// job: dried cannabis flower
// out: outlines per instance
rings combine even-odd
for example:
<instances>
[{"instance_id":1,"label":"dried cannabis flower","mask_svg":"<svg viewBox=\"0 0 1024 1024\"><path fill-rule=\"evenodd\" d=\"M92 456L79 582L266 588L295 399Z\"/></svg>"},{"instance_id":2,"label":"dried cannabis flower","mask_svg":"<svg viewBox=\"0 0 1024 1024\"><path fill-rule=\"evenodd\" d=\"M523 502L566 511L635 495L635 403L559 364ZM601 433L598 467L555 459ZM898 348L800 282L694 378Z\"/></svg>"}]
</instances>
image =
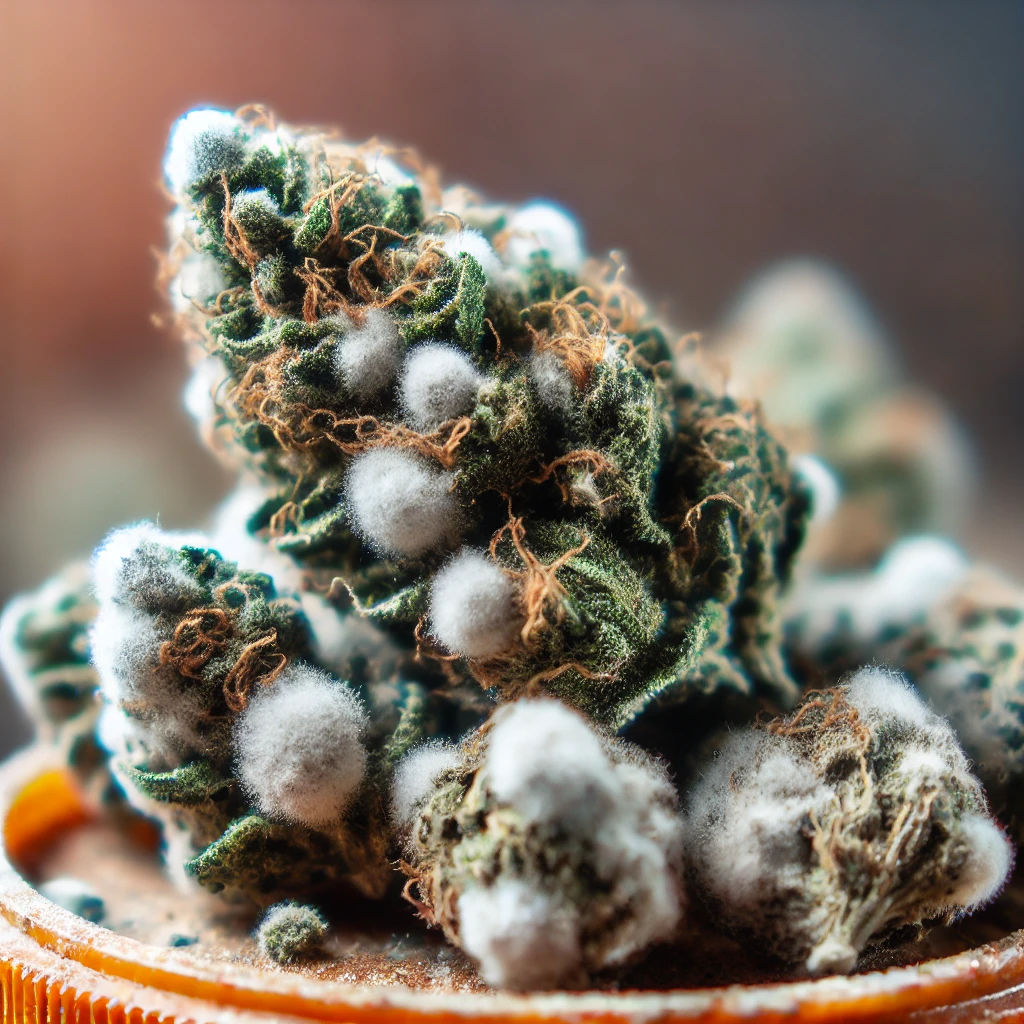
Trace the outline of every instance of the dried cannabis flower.
<instances>
[{"instance_id":1,"label":"dried cannabis flower","mask_svg":"<svg viewBox=\"0 0 1024 1024\"><path fill-rule=\"evenodd\" d=\"M166 176L181 204L171 218L173 289L195 300L179 319L184 332L201 346L193 404L208 443L258 480L265 497L245 529L298 564L307 582L333 578L332 600L382 624L402 643L448 664L447 672L507 700L540 686L611 728L623 726L661 694L727 685L793 699L797 693L782 658L776 604L799 540L808 494L787 468L785 453L761 424L755 405L717 396L694 380L674 378L667 335L613 265L586 264L575 222L549 203L512 208L482 204L458 188L439 193L434 178L377 149L274 128L265 115L194 111L178 124L168 154ZM221 290L213 297L210 258L220 267Z\"/></svg>"},{"instance_id":2,"label":"dried cannabis flower","mask_svg":"<svg viewBox=\"0 0 1024 1024\"><path fill-rule=\"evenodd\" d=\"M989 817L984 796L948 724L929 711L901 677L880 669L863 669L837 688L808 694L792 715L732 735L688 797L686 854L694 883L723 926L751 936L783 960L799 963L812 974L851 970L864 947L904 927L953 918L990 900L1002 886L1012 865L1012 848L1002 830Z\"/></svg>"},{"instance_id":3,"label":"dried cannabis flower","mask_svg":"<svg viewBox=\"0 0 1024 1024\"><path fill-rule=\"evenodd\" d=\"M105 698L99 736L111 754L111 768L131 803L163 823L168 866L214 891L263 903L279 894L350 884L373 896L382 893L389 873L387 824L380 793L389 775L389 735L375 735L373 758L364 744L368 718L360 697L348 686L307 663L313 656L308 624L296 600L277 596L269 576L240 569L198 539L165 534L146 523L114 532L95 556L93 570L99 609L92 631L92 651Z\"/></svg>"},{"instance_id":4,"label":"dried cannabis flower","mask_svg":"<svg viewBox=\"0 0 1024 1024\"><path fill-rule=\"evenodd\" d=\"M596 734L578 715L552 700L523 700L498 712L485 729L468 737L459 750L435 745L411 753L397 773L393 801L396 823L407 835L408 868L422 914L478 961L484 979L493 985L514 988L544 988L584 984L589 973L629 961L653 942L672 938L681 913L680 870L681 821L676 811L676 793L661 767L634 746Z\"/></svg>"},{"instance_id":5,"label":"dried cannabis flower","mask_svg":"<svg viewBox=\"0 0 1024 1024\"><path fill-rule=\"evenodd\" d=\"M902 535L935 531L956 535L966 520L974 476L967 442L947 410L923 389L907 384L893 357L893 348L867 304L838 272L813 260L791 260L771 267L757 276L741 293L722 329L715 351L728 366L731 393L755 396L793 453L819 455L840 479L842 498L835 521L806 553L831 568L853 568L870 562Z\"/></svg>"},{"instance_id":6,"label":"dried cannabis flower","mask_svg":"<svg viewBox=\"0 0 1024 1024\"><path fill-rule=\"evenodd\" d=\"M880 657L903 670L940 714L948 717L975 766L997 811L1006 820L1021 841L1024 837L1024 590L991 571L978 568L962 575L953 586L936 592L928 612L880 648Z\"/></svg>"},{"instance_id":7,"label":"dried cannabis flower","mask_svg":"<svg viewBox=\"0 0 1024 1024\"><path fill-rule=\"evenodd\" d=\"M485 982L517 989L583 985L676 935L683 911L683 866L721 924L814 971L850 969L865 944L984 903L1001 886L1012 856L950 731L895 676L867 669L839 687L807 695L793 714L735 734L691 794L687 821L662 763L615 735L645 715L634 736L674 730L671 707L696 696L733 717L793 707L805 686L882 658L909 671L936 704L949 711L1004 803L1020 771L1020 595L966 594L964 558L946 541L903 535L938 522L961 466L953 432L931 405L897 384L877 331L837 283L814 268L791 268L746 297L727 337L736 368L726 395L629 288L619 262L587 260L577 223L553 204L488 205L397 152L275 126L266 111L193 110L174 126L163 171L174 200L166 273L176 323L191 345L193 375L184 400L209 448L240 474L208 537L167 534L145 522L114 532L94 556L92 590L73 572L13 604L0 623L0 654L21 695L80 774L114 779L133 806L161 822L169 871L232 899L271 907L255 932L261 952L284 964L321 947L328 925L306 898L385 897L401 861L408 900L478 963ZM895 451L882 425L911 410L914 442ZM793 458L761 419L761 385L769 408L796 440ZM865 567L891 538L904 536L873 572L830 578L829 566ZM705 709L676 748L722 724Z\"/></svg>"},{"instance_id":8,"label":"dried cannabis flower","mask_svg":"<svg viewBox=\"0 0 1024 1024\"><path fill-rule=\"evenodd\" d=\"M41 741L53 744L61 756L90 790L102 789L104 753L95 740L95 726L100 707L97 693L100 680L90 662L88 632L97 611L90 589L88 565L75 563L34 592L13 599L0 616L0 664L27 715L36 724Z\"/></svg>"},{"instance_id":9,"label":"dried cannabis flower","mask_svg":"<svg viewBox=\"0 0 1024 1024\"><path fill-rule=\"evenodd\" d=\"M321 946L327 934L328 926L323 916L315 907L299 904L293 901L285 901L269 908L260 921L256 931L257 944L261 953L278 963L291 963L314 954Z\"/></svg>"}]
</instances>

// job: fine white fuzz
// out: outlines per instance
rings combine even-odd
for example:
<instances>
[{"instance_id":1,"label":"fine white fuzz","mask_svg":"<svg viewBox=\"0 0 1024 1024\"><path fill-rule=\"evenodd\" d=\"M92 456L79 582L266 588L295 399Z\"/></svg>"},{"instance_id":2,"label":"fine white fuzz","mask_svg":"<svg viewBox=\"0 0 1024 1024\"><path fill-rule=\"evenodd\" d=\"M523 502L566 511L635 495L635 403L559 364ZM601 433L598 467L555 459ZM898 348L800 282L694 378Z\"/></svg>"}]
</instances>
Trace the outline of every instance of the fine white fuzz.
<instances>
[{"instance_id":1,"label":"fine white fuzz","mask_svg":"<svg viewBox=\"0 0 1024 1024\"><path fill-rule=\"evenodd\" d=\"M272 686L259 690L236 721L235 740L238 774L246 791L262 814L320 828L338 820L363 779L367 756L361 738L368 719L356 693L320 670L299 663L290 665Z\"/></svg>"},{"instance_id":2,"label":"fine white fuzz","mask_svg":"<svg viewBox=\"0 0 1024 1024\"><path fill-rule=\"evenodd\" d=\"M586 954L591 969L620 964L653 942L672 937L682 910L680 885L682 825L676 809L676 791L661 768L641 754L602 740L581 717L554 700L523 700L503 708L495 715L481 772L482 779L498 808L507 807L558 850L596 881L600 895L577 903L569 892L547 885L543 876L527 886L511 872L486 889L469 886L460 896L460 933L464 947L479 959L486 980L518 989L551 986L580 974L585 964L577 938L582 927L603 931L600 942Z\"/></svg>"},{"instance_id":3,"label":"fine white fuzz","mask_svg":"<svg viewBox=\"0 0 1024 1024\"><path fill-rule=\"evenodd\" d=\"M810 652L819 651L838 636L867 648L924 617L968 572L968 561L957 546L941 538L927 535L907 538L894 544L872 572L827 578L809 578L796 587L790 599L787 612L799 645Z\"/></svg>"},{"instance_id":4,"label":"fine white fuzz","mask_svg":"<svg viewBox=\"0 0 1024 1024\"><path fill-rule=\"evenodd\" d=\"M517 605L518 588L513 578L484 552L464 548L436 574L431 586L429 618L432 634L453 653L472 658L482 658L496 655L512 646L523 624L523 616Z\"/></svg>"},{"instance_id":5,"label":"fine white fuzz","mask_svg":"<svg viewBox=\"0 0 1024 1024\"><path fill-rule=\"evenodd\" d=\"M194 110L179 118L172 129L163 167L166 180L172 192L180 195L206 175L222 167L229 167L241 162L244 152L244 139L241 122L230 113L215 109L206 108Z\"/></svg>"},{"instance_id":6,"label":"fine white fuzz","mask_svg":"<svg viewBox=\"0 0 1024 1024\"><path fill-rule=\"evenodd\" d=\"M362 453L354 459L346 481L345 493L356 528L367 541L386 555L413 557L451 543L460 533L460 517L458 503L451 491L453 477L416 455L396 448L380 447Z\"/></svg>"},{"instance_id":7,"label":"fine white fuzz","mask_svg":"<svg viewBox=\"0 0 1024 1024\"><path fill-rule=\"evenodd\" d=\"M362 325L345 328L337 345L334 356L334 368L339 382L351 396L362 399L374 399L391 386L397 374L402 357L403 341L393 320L384 309L370 308L365 311Z\"/></svg>"},{"instance_id":8,"label":"fine white fuzz","mask_svg":"<svg viewBox=\"0 0 1024 1024\"><path fill-rule=\"evenodd\" d=\"M209 742L197 728L203 721L204 705L201 691L194 687L182 687L180 679L171 666L161 664L160 654L163 643L171 639L171 631L161 627L157 616L124 605L102 604L90 632L90 648L93 666L98 673L103 700L116 709L122 703L144 706L146 711L145 729L138 732L138 738L144 737L144 749L169 766L175 765L191 752L208 750Z\"/></svg>"},{"instance_id":9,"label":"fine white fuzz","mask_svg":"<svg viewBox=\"0 0 1024 1024\"><path fill-rule=\"evenodd\" d=\"M402 405L408 420L415 429L425 432L433 431L449 420L469 412L473 409L483 378L466 353L452 346L434 343L416 345L407 356L403 370L400 389Z\"/></svg>"},{"instance_id":10,"label":"fine white fuzz","mask_svg":"<svg viewBox=\"0 0 1024 1024\"><path fill-rule=\"evenodd\" d=\"M541 352L530 357L529 364L529 374L538 398L543 406L551 411L560 412L569 409L575 396L575 387L563 360L552 352Z\"/></svg>"},{"instance_id":11,"label":"fine white fuzz","mask_svg":"<svg viewBox=\"0 0 1024 1024\"><path fill-rule=\"evenodd\" d=\"M554 700L518 701L497 716L488 743L485 769L489 787L499 801L513 806L531 822L560 821L569 824L580 818L587 824L609 809L618 788L618 769L608 760L598 736L580 716Z\"/></svg>"},{"instance_id":12,"label":"fine white fuzz","mask_svg":"<svg viewBox=\"0 0 1024 1024\"><path fill-rule=\"evenodd\" d=\"M969 854L966 866L958 877L949 902L963 907L970 912L989 902L1001 891L1013 868L1014 856L1014 846L1010 839L994 821L980 814L964 816L960 825L969 846Z\"/></svg>"},{"instance_id":13,"label":"fine white fuzz","mask_svg":"<svg viewBox=\"0 0 1024 1024\"><path fill-rule=\"evenodd\" d=\"M924 746L910 743L895 770L922 778L943 776L955 778L964 789L976 789L979 785L971 775L971 766L950 724L927 706L918 692L901 673L872 665L859 670L843 681L846 700L871 729L898 727L912 732L924 741Z\"/></svg>"},{"instance_id":14,"label":"fine white fuzz","mask_svg":"<svg viewBox=\"0 0 1024 1024\"><path fill-rule=\"evenodd\" d=\"M867 722L880 724L889 721L896 721L908 726L923 728L937 717L928 709L914 689L901 674L880 667L864 667L846 681L846 699Z\"/></svg>"},{"instance_id":15,"label":"fine white fuzz","mask_svg":"<svg viewBox=\"0 0 1024 1024\"><path fill-rule=\"evenodd\" d=\"M815 775L810 765L796 756L782 739L745 730L731 735L704 772L688 799L688 854L699 870L703 887L716 899L729 906L733 916L742 917L757 915L768 878L778 890L801 890L806 872L802 823L823 812L835 793Z\"/></svg>"},{"instance_id":16,"label":"fine white fuzz","mask_svg":"<svg viewBox=\"0 0 1024 1024\"><path fill-rule=\"evenodd\" d=\"M485 982L497 988L511 988L536 991L557 987L562 980L578 972L581 960L580 937L581 920L578 912L517 879L500 879L492 888L472 887L459 895L458 908L461 925L460 936L463 948L479 962L480 972Z\"/></svg>"},{"instance_id":17,"label":"fine white fuzz","mask_svg":"<svg viewBox=\"0 0 1024 1024\"><path fill-rule=\"evenodd\" d=\"M453 258L463 254L471 255L480 265L488 282L493 282L501 276L504 268L500 259L482 233L473 229L463 229L440 237L439 241L444 247L449 256Z\"/></svg>"},{"instance_id":18,"label":"fine white fuzz","mask_svg":"<svg viewBox=\"0 0 1024 1024\"><path fill-rule=\"evenodd\" d=\"M93 665L99 675L102 693L107 700L115 704L121 700L135 699L152 689L151 680L158 668L160 647L167 637L159 630L155 617L139 610L121 605L101 604L90 632L90 651Z\"/></svg>"},{"instance_id":19,"label":"fine white fuzz","mask_svg":"<svg viewBox=\"0 0 1024 1024\"><path fill-rule=\"evenodd\" d=\"M807 454L790 455L789 463L792 469L808 488L812 495L811 516L808 524L814 528L830 520L838 507L842 495L839 480L831 468L821 459L816 456Z\"/></svg>"},{"instance_id":20,"label":"fine white fuzz","mask_svg":"<svg viewBox=\"0 0 1024 1024\"><path fill-rule=\"evenodd\" d=\"M127 604L153 611L201 601L203 593L199 583L173 560L167 557L164 548L177 548L184 545L205 546L207 540L200 535L163 532L150 522L144 521L111 531L92 558L92 570L94 593L101 604Z\"/></svg>"},{"instance_id":21,"label":"fine white fuzz","mask_svg":"<svg viewBox=\"0 0 1024 1024\"><path fill-rule=\"evenodd\" d=\"M392 789L392 821L398 829L405 829L409 827L423 802L433 791L441 773L459 764L458 748L440 741L425 744L412 751L402 759L395 773Z\"/></svg>"},{"instance_id":22,"label":"fine white fuzz","mask_svg":"<svg viewBox=\"0 0 1024 1024\"><path fill-rule=\"evenodd\" d=\"M177 275L173 278L169 290L170 301L175 312L182 313L189 312L197 306L204 308L210 305L227 286L226 280L220 262L209 253L189 251L180 262Z\"/></svg>"},{"instance_id":23,"label":"fine white fuzz","mask_svg":"<svg viewBox=\"0 0 1024 1024\"><path fill-rule=\"evenodd\" d=\"M582 266L585 256L579 225L576 220L558 206L549 202L532 202L512 213L507 226L507 237L503 254L506 263L520 269L528 267L534 253L547 252L554 266L572 273L578 272Z\"/></svg>"}]
</instances>

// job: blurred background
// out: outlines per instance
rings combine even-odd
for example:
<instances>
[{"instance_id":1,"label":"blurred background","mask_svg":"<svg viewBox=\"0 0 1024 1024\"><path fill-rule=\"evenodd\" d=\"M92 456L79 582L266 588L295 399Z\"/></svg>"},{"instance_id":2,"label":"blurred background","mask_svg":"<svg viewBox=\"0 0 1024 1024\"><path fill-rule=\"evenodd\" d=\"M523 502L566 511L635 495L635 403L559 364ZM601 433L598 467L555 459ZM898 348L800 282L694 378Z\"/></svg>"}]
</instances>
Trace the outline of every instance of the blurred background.
<instances>
[{"instance_id":1,"label":"blurred background","mask_svg":"<svg viewBox=\"0 0 1024 1024\"><path fill-rule=\"evenodd\" d=\"M154 516L169 528L199 524L230 483L199 445L178 400L186 369L177 341L153 320L166 309L153 281L168 205L159 183L162 150L172 119L192 106L265 102L286 122L338 125L353 139L375 135L417 148L446 175L501 199L554 198L581 217L591 250L621 249L647 296L683 330L712 328L747 277L779 256L817 255L848 271L886 326L908 374L944 396L975 442L983 488L967 541L973 553L1024 574L1024 537L1019 509L1024 498L1024 338L1024 3L995 0L891 0L886 3L645 0L391 0L180 0L161 4L122 0L8 0L0 8L0 94L6 130L0 153L0 185L9 200L0 257L0 599L37 583L68 558L89 552L111 525ZM28 734L0 696L0 753Z\"/></svg>"}]
</instances>

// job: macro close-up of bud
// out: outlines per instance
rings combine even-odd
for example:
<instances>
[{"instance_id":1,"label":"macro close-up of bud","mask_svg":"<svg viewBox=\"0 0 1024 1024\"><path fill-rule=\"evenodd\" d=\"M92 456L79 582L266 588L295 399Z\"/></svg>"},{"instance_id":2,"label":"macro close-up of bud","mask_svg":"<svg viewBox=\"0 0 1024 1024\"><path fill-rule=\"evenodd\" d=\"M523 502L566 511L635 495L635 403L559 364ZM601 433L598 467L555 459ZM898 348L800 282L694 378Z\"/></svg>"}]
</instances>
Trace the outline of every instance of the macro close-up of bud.
<instances>
[{"instance_id":1,"label":"macro close-up of bud","mask_svg":"<svg viewBox=\"0 0 1024 1024\"><path fill-rule=\"evenodd\" d=\"M701 235L671 217L687 186L662 195L651 156L636 148L603 199L639 225L630 250L611 250L608 225L529 181L509 154L532 146L526 127L511 121L499 147L508 169L478 192L409 147L290 119L263 104L181 103L164 139L154 279L182 428L218 484L204 507L126 504L73 450L44 486L68 505L108 488L111 512L75 559L41 585L20 587L0 614L0 665L35 740L0 772L9 881L0 886L0 966L7 930L130 990L37 988L44 1021L85 1011L112 1024L151 1018L150 990L176 994L160 1020L428 1020L901 1020L928 985L958 984L934 997L985 999L1024 979L1024 588L977 533L996 517L971 440L971 407L941 398L878 280L863 285L812 253L729 265L731 301L686 307L718 271L675 285L669 252L697 246ZM183 444L165 410L139 392L146 474L185 494L170 468ZM483 140L460 92L445 115ZM596 137L569 180L583 183L602 159ZM103 363L109 405L132 389ZM426 84L405 96L405 110L428 99ZM531 91L522 106L538 116L546 101Z\"/></svg>"}]
</instances>

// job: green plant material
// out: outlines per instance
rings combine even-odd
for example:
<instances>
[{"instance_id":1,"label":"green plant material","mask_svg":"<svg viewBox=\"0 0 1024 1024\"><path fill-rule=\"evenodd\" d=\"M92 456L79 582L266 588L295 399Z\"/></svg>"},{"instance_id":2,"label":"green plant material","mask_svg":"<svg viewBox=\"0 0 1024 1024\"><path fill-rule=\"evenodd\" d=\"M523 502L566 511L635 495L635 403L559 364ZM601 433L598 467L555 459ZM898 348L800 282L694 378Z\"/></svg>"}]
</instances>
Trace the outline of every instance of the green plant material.
<instances>
[{"instance_id":1,"label":"green plant material","mask_svg":"<svg viewBox=\"0 0 1024 1024\"><path fill-rule=\"evenodd\" d=\"M358 608L426 655L446 659L450 674L477 681L501 700L546 689L614 728L624 726L659 696L727 685L792 702L797 692L782 657L776 606L802 533L808 498L789 471L784 451L766 430L754 409L675 378L666 334L614 267L585 268L558 264L578 243L543 239L527 258L518 249L502 264L515 214L469 201L455 214L437 208L428 175L375 175L377 154L350 144L300 135L294 141L309 167L301 213L270 222L266 201L237 200L239 186L277 196L277 165L265 163L266 178L230 168L187 196L183 212L204 224L225 267L249 266L252 280L212 317L196 309L191 325L227 366L228 379L217 395L238 459L261 476L273 498L252 525L259 536L321 579L329 574L340 605L353 598ZM490 656L462 657L436 633L431 602L438 573L457 550L485 550L519 587L515 613L524 619L519 642ZM352 464L380 447L407 453L420 473L449 474L455 511L432 532L440 539L404 553L377 542L360 508L386 499L356 493ZM404 355L426 343L451 346L468 354L481 381L475 400L433 432L418 432L401 397ZM382 515L391 533L424 502L413 493ZM265 129L239 122L249 152L258 152ZM258 242L273 237L273 257Z\"/></svg>"},{"instance_id":2,"label":"green plant material","mask_svg":"<svg viewBox=\"0 0 1024 1024\"><path fill-rule=\"evenodd\" d=\"M688 799L687 862L695 888L707 900L715 922L813 974L851 971L865 945L911 937L929 923L950 922L965 911L988 902L1001 888L1013 863L1010 843L989 815L983 791L948 724L927 709L903 678L876 668L864 669L836 688L810 692L792 714L732 734L704 767Z\"/></svg>"},{"instance_id":3,"label":"green plant material","mask_svg":"<svg viewBox=\"0 0 1024 1024\"><path fill-rule=\"evenodd\" d=\"M501 987L526 989L585 984L591 973L633 960L651 943L672 937L680 917L679 864L681 829L674 789L661 766L628 743L592 731L580 717L553 700L523 701L501 708L485 729L470 735L458 750L426 747L411 754L395 776L395 818L407 835L407 896L426 919L478 961L485 980Z\"/></svg>"},{"instance_id":4,"label":"green plant material","mask_svg":"<svg viewBox=\"0 0 1024 1024\"><path fill-rule=\"evenodd\" d=\"M997 813L1024 842L1024 590L996 573L978 568L966 576L930 608L926 616L881 647L880 657L907 674L934 708L949 719L983 782Z\"/></svg>"},{"instance_id":5,"label":"green plant material","mask_svg":"<svg viewBox=\"0 0 1024 1024\"><path fill-rule=\"evenodd\" d=\"M729 369L731 392L761 401L768 421L786 438L794 454L810 452L820 457L836 474L843 493L833 522L821 531L808 555L829 571L865 567L900 537L927 532L959 537L968 518L975 483L968 443L948 410L922 389L908 384L894 358L894 347L863 297L834 269L812 260L794 260L768 267L743 289L714 342L713 351Z\"/></svg>"},{"instance_id":6,"label":"green plant material","mask_svg":"<svg viewBox=\"0 0 1024 1024\"><path fill-rule=\"evenodd\" d=\"M103 785L105 756L95 740L94 731L99 710L98 675L90 663L89 632L97 607L90 591L88 565L75 562L36 591L14 599L0 616L0 662L25 712L37 726L40 739L55 746L75 774L91 789Z\"/></svg>"},{"instance_id":7,"label":"green plant material","mask_svg":"<svg viewBox=\"0 0 1024 1024\"><path fill-rule=\"evenodd\" d=\"M320 949L327 934L328 926L326 919L315 907L300 904L293 901L285 901L269 908L261 920L256 930L256 939L261 953L279 963L287 964L310 957Z\"/></svg>"}]
</instances>

